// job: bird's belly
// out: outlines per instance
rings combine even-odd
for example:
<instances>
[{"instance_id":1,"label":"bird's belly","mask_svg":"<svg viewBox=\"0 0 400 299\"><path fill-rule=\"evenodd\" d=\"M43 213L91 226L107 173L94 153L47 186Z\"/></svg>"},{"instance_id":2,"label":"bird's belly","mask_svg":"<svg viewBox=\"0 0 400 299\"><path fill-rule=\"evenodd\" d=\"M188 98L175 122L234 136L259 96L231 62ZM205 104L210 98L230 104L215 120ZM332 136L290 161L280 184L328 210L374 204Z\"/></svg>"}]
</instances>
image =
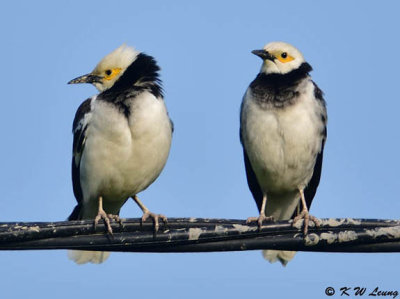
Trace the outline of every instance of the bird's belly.
<instances>
[{"instance_id":1,"label":"bird's belly","mask_svg":"<svg viewBox=\"0 0 400 299\"><path fill-rule=\"evenodd\" d=\"M304 109L291 109L289 107L284 110L262 111L254 112L257 114L247 118L248 120L245 144L250 161L262 189L266 192L280 193L303 188L307 185L312 175L316 157L321 145L320 135L319 132L320 128L314 123L313 114Z\"/></svg>"},{"instance_id":2,"label":"bird's belly","mask_svg":"<svg viewBox=\"0 0 400 299\"><path fill-rule=\"evenodd\" d=\"M160 139L158 142L152 142L153 148L148 148L139 142L135 142L130 146L107 146L108 150L105 148L93 151L82 158L81 173L82 180L87 181L88 197L92 197L103 196L105 201L123 201L128 197L133 195L145 189L157 178L165 164L168 154L170 144L166 141L162 143ZM112 155L108 154L112 151Z\"/></svg>"},{"instance_id":3,"label":"bird's belly","mask_svg":"<svg viewBox=\"0 0 400 299\"><path fill-rule=\"evenodd\" d=\"M82 156L80 171L84 200L91 201L102 195L105 205L122 206L127 198L134 195L148 187L158 176L166 163L171 143L171 130L167 114L161 119L150 119L144 123L129 124L126 120L106 129L93 125L88 133L84 152ZM137 130L141 130L141 134L136 134ZM103 120L102 124L107 125Z\"/></svg>"}]
</instances>

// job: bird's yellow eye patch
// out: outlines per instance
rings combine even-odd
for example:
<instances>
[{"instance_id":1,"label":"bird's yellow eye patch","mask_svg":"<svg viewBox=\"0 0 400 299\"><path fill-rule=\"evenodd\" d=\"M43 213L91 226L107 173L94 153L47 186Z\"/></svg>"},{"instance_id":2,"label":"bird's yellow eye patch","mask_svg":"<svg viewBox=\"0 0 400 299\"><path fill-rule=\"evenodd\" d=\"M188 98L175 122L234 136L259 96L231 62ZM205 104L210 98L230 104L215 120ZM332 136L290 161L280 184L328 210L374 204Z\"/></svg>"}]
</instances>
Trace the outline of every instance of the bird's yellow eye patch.
<instances>
[{"instance_id":1,"label":"bird's yellow eye patch","mask_svg":"<svg viewBox=\"0 0 400 299\"><path fill-rule=\"evenodd\" d=\"M280 62L285 63L289 62L295 59L286 52L283 52L278 55L277 54L277 58Z\"/></svg>"},{"instance_id":2,"label":"bird's yellow eye patch","mask_svg":"<svg viewBox=\"0 0 400 299\"><path fill-rule=\"evenodd\" d=\"M106 80L110 80L112 79L121 72L121 68L112 68L114 69L109 69L105 70L104 75L104 79Z\"/></svg>"}]
</instances>

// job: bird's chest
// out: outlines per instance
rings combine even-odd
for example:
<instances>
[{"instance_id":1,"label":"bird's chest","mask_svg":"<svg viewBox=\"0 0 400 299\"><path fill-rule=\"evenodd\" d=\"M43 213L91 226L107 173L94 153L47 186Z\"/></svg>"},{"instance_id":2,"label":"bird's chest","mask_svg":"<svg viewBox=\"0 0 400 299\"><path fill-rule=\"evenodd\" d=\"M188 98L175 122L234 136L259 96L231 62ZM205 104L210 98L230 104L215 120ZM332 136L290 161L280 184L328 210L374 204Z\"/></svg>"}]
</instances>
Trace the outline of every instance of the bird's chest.
<instances>
[{"instance_id":1,"label":"bird's chest","mask_svg":"<svg viewBox=\"0 0 400 299\"><path fill-rule=\"evenodd\" d=\"M89 196L103 195L111 200L120 200L143 190L158 176L165 164L169 152L171 141L171 129L168 115L163 101L150 96L145 95L129 103L130 111L128 117L123 113L108 103L99 101L94 109L87 135L85 148L81 163L81 176Z\"/></svg>"},{"instance_id":2,"label":"bird's chest","mask_svg":"<svg viewBox=\"0 0 400 299\"><path fill-rule=\"evenodd\" d=\"M302 95L291 105L283 108L261 109L258 104L251 100L244 103L244 139L244 145L258 180L263 189L274 192L293 190L306 185L311 178L316 156L321 146L321 136L322 124L319 111L321 109L318 104L313 98L306 95Z\"/></svg>"}]
</instances>

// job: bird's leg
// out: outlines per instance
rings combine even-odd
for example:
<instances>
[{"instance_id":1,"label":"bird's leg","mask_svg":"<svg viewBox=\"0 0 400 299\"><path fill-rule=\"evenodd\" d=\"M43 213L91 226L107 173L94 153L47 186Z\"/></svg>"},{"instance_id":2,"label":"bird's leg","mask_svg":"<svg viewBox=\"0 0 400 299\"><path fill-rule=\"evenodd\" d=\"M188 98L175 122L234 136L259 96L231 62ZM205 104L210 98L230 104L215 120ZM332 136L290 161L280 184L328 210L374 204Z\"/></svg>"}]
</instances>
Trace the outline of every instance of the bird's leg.
<instances>
[{"instance_id":1,"label":"bird's leg","mask_svg":"<svg viewBox=\"0 0 400 299\"><path fill-rule=\"evenodd\" d=\"M161 214L155 214L149 211L149 209L140 201L136 195L132 197L132 198L140 208L142 210L143 214L142 218L141 219L142 223L146 221L149 217L153 219L154 224L154 228L155 232L157 232L159 228L159 217L165 223L163 224L167 224L167 217Z\"/></svg>"},{"instance_id":2,"label":"bird's leg","mask_svg":"<svg viewBox=\"0 0 400 299\"><path fill-rule=\"evenodd\" d=\"M318 227L320 226L320 220L314 216L310 215L308 210L304 195L304 192L302 188L298 190L299 191L303 208L301 213L293 219L293 224L294 226L296 222L302 219L304 219L304 235L307 235L308 231L309 222L310 220L314 222L315 226Z\"/></svg>"},{"instance_id":3,"label":"bird's leg","mask_svg":"<svg viewBox=\"0 0 400 299\"><path fill-rule=\"evenodd\" d=\"M124 227L124 225L122 219L119 215L111 214L107 214L108 218L117 222L119 222L117 223L121 226L119 227Z\"/></svg>"},{"instance_id":4,"label":"bird's leg","mask_svg":"<svg viewBox=\"0 0 400 299\"><path fill-rule=\"evenodd\" d=\"M102 219L103 219L108 232L109 233L112 235L113 233L110 222L110 219L118 219L119 222L120 220L120 219L118 215L106 214L106 213L103 208L103 200L102 196L99 196L98 213L94 221L95 228L101 218Z\"/></svg>"},{"instance_id":5,"label":"bird's leg","mask_svg":"<svg viewBox=\"0 0 400 299\"><path fill-rule=\"evenodd\" d=\"M246 222L248 224L252 222L257 222L258 224L259 229L261 229L263 221L274 221L273 216L266 216L265 214L265 210L267 198L266 194L263 194L262 207L261 205L260 213L258 217L249 217Z\"/></svg>"}]
</instances>

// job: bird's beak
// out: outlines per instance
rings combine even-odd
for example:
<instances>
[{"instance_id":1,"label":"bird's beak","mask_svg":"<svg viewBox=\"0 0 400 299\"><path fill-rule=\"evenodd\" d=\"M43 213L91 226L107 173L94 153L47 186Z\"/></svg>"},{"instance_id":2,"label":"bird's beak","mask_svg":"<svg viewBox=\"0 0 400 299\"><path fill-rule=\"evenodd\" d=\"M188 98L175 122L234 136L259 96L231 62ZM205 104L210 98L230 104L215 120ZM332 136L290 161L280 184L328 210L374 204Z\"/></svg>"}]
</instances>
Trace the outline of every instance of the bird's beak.
<instances>
[{"instance_id":1,"label":"bird's beak","mask_svg":"<svg viewBox=\"0 0 400 299\"><path fill-rule=\"evenodd\" d=\"M95 75L91 74L87 74L82 76L81 76L74 79L68 82L68 84L89 83L101 83L102 81L102 77Z\"/></svg>"},{"instance_id":2,"label":"bird's beak","mask_svg":"<svg viewBox=\"0 0 400 299\"><path fill-rule=\"evenodd\" d=\"M259 50L253 50L252 53L257 56L264 60L269 60L274 61L276 57L272 55L267 51L263 49Z\"/></svg>"}]
</instances>

